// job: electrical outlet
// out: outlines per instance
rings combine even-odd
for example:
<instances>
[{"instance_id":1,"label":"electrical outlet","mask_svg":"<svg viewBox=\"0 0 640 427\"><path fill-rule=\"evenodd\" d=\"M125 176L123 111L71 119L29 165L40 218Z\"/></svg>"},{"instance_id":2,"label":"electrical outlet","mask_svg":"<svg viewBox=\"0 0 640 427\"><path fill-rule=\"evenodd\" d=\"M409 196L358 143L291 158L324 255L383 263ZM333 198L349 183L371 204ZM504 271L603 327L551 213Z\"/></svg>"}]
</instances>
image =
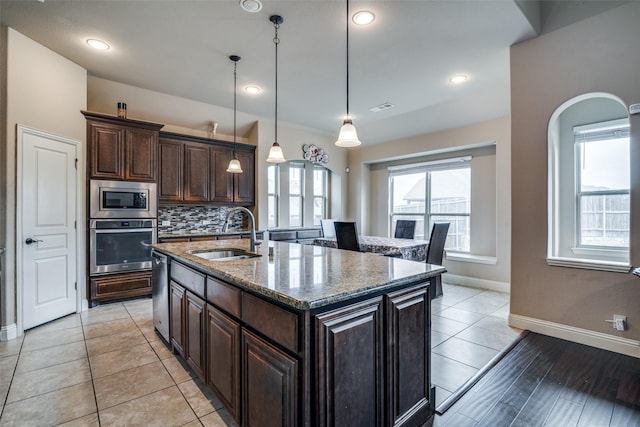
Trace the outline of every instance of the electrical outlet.
<instances>
[{"instance_id":1,"label":"electrical outlet","mask_svg":"<svg viewBox=\"0 0 640 427\"><path fill-rule=\"evenodd\" d=\"M163 220L161 224L163 226L170 226L171 224L171 222L167 220Z\"/></svg>"},{"instance_id":2,"label":"electrical outlet","mask_svg":"<svg viewBox=\"0 0 640 427\"><path fill-rule=\"evenodd\" d=\"M613 319L613 327L618 331L624 331L626 330L627 322L627 317L623 315L618 315L614 314Z\"/></svg>"}]
</instances>

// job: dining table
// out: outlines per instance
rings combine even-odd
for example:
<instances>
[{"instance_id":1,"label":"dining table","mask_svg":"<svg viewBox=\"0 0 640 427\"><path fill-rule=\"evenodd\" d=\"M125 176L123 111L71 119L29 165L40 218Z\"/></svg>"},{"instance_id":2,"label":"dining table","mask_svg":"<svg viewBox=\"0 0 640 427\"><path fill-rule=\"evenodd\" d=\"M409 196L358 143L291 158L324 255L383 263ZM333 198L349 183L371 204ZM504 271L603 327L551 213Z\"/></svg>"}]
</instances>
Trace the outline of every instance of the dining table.
<instances>
[{"instance_id":1,"label":"dining table","mask_svg":"<svg viewBox=\"0 0 640 427\"><path fill-rule=\"evenodd\" d=\"M425 262L429 244L428 240L405 239L375 236L360 235L358 238L361 252L368 252L393 256L398 256L404 259ZM337 248L337 243L335 238L328 238L322 237L314 239L313 244L319 246Z\"/></svg>"}]
</instances>

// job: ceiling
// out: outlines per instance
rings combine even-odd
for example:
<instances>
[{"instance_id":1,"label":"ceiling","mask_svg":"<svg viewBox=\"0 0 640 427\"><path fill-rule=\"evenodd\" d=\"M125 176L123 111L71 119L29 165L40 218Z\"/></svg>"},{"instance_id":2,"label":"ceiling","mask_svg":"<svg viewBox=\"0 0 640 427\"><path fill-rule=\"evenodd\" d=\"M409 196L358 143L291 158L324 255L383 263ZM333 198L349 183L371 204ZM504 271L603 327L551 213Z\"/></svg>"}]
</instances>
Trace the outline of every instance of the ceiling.
<instances>
[{"instance_id":1,"label":"ceiling","mask_svg":"<svg viewBox=\"0 0 640 427\"><path fill-rule=\"evenodd\" d=\"M233 109L233 63L227 58L234 53L243 57L238 66L238 111L244 113L240 127L259 119L274 120L274 28L268 17L277 13L285 19L279 31L278 121L336 135L346 110L346 2L329 0L262 0L263 8L259 13L249 13L241 9L237 0L126 1L96 0L0 0L1 22L85 68L91 76L227 108ZM350 111L363 144L375 144L509 115L509 46L536 35L534 27L515 1L507 0L485 1L351 0L350 11L369 10L375 13L376 20L368 26L350 25ZM93 36L111 44L111 50L101 52L89 48L84 41ZM454 85L447 80L458 72L470 76L464 84ZM262 87L260 95L250 95L241 90L249 83ZM394 108L375 113L368 109L386 102L394 104ZM180 126L189 112L175 111L174 124ZM219 132L232 129L233 123L220 123Z\"/></svg>"}]
</instances>

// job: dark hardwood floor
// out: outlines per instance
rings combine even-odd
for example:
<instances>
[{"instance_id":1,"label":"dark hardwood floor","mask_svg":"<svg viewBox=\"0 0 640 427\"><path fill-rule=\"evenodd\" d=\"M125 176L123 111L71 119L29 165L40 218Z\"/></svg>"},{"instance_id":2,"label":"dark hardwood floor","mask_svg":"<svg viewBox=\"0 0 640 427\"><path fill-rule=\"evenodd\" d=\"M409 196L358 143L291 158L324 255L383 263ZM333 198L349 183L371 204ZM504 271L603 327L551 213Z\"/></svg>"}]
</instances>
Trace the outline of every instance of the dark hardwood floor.
<instances>
[{"instance_id":1,"label":"dark hardwood floor","mask_svg":"<svg viewBox=\"0 0 640 427\"><path fill-rule=\"evenodd\" d=\"M530 333L487 373L459 400L442 415L436 415L429 425L434 427L501 426L540 426L563 427L573 426L614 427L640 427L640 359L590 347L534 333Z\"/></svg>"}]
</instances>

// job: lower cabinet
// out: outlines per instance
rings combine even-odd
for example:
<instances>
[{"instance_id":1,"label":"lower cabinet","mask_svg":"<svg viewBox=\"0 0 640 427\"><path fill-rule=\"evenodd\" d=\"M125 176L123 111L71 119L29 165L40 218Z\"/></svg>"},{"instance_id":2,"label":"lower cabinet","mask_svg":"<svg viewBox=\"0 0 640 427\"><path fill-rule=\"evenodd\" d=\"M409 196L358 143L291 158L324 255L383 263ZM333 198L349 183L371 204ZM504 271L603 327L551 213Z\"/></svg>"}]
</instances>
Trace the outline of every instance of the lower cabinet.
<instances>
[{"instance_id":1,"label":"lower cabinet","mask_svg":"<svg viewBox=\"0 0 640 427\"><path fill-rule=\"evenodd\" d=\"M171 279L170 284L170 333L171 343L174 350L176 352L184 357L185 355L185 316L185 308L186 289Z\"/></svg>"},{"instance_id":2,"label":"lower cabinet","mask_svg":"<svg viewBox=\"0 0 640 427\"><path fill-rule=\"evenodd\" d=\"M241 354L242 364L242 425L248 427L259 427L298 426L298 361L264 340L247 330L242 329L242 350Z\"/></svg>"},{"instance_id":3,"label":"lower cabinet","mask_svg":"<svg viewBox=\"0 0 640 427\"><path fill-rule=\"evenodd\" d=\"M193 369L200 379L205 380L205 367L206 363L205 359L206 351L206 347L205 343L206 337L205 333L206 329L206 316L205 301L189 291L186 291L185 300L186 307L185 314L186 344L185 358L187 362Z\"/></svg>"},{"instance_id":4,"label":"lower cabinet","mask_svg":"<svg viewBox=\"0 0 640 427\"><path fill-rule=\"evenodd\" d=\"M323 311L299 312L255 295L236 286L194 270L174 260L171 264L170 333L174 351L182 355L196 374L214 391L237 422L243 427L310 426L416 426L425 424L433 414L434 404L430 381L430 303L428 282Z\"/></svg>"},{"instance_id":5,"label":"lower cabinet","mask_svg":"<svg viewBox=\"0 0 640 427\"><path fill-rule=\"evenodd\" d=\"M316 357L318 370L321 374L318 378L318 425L371 427L384 425L384 413L383 409L384 395L383 357L384 345L383 312L382 297L378 297L316 316Z\"/></svg>"},{"instance_id":6,"label":"lower cabinet","mask_svg":"<svg viewBox=\"0 0 640 427\"><path fill-rule=\"evenodd\" d=\"M101 276L89 277L89 303L92 308L97 303L121 299L142 296L150 296L152 291L151 280L151 271L142 271L144 272L123 273Z\"/></svg>"},{"instance_id":7,"label":"lower cabinet","mask_svg":"<svg viewBox=\"0 0 640 427\"><path fill-rule=\"evenodd\" d=\"M240 416L240 324L211 305L207 305L207 348L208 356L207 383L216 393L233 417L238 421Z\"/></svg>"}]
</instances>

